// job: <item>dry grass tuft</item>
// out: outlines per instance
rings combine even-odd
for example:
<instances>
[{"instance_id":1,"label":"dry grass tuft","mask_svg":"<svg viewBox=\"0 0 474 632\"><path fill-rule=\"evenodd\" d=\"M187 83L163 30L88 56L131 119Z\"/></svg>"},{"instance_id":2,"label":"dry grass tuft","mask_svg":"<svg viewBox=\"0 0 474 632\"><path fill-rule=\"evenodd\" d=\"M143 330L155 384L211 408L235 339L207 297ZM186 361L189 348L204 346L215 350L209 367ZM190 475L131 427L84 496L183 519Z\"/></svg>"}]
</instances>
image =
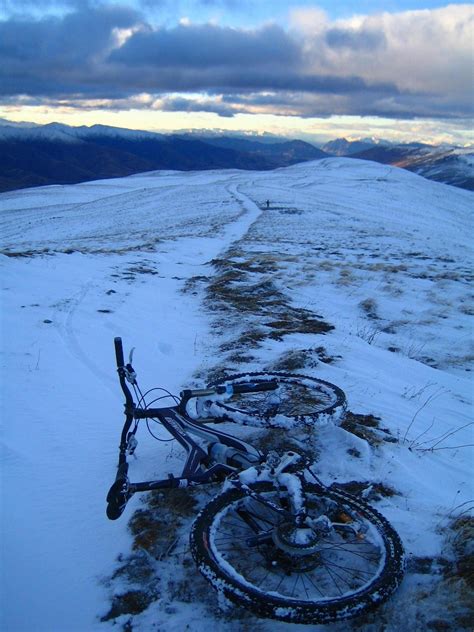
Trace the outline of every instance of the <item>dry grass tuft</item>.
<instances>
[{"instance_id":1,"label":"dry grass tuft","mask_svg":"<svg viewBox=\"0 0 474 632\"><path fill-rule=\"evenodd\" d=\"M124 615L137 615L144 611L157 597L148 591L144 590L135 589L113 597L111 607L108 613L101 618L102 622L108 621Z\"/></svg>"},{"instance_id":2,"label":"dry grass tuft","mask_svg":"<svg viewBox=\"0 0 474 632\"><path fill-rule=\"evenodd\" d=\"M380 427L380 418L370 414L367 415L357 414L348 411L341 425L343 429L368 442L371 446L375 447L379 446L384 442L396 442L397 438L393 437L388 429Z\"/></svg>"}]
</instances>

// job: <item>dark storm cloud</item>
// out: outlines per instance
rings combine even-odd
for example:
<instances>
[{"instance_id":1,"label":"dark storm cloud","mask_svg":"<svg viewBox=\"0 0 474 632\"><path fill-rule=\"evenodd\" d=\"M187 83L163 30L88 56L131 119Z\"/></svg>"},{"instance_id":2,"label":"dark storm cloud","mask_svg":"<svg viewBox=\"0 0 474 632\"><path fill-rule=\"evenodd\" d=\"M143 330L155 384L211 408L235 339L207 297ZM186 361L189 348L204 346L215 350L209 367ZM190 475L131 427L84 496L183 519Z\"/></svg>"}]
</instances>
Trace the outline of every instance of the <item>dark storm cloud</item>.
<instances>
[{"instance_id":1,"label":"dark storm cloud","mask_svg":"<svg viewBox=\"0 0 474 632\"><path fill-rule=\"evenodd\" d=\"M395 85L386 83L371 84L359 77L346 77L309 75L288 72L276 73L266 73L257 69L248 72L245 76L236 73L232 78L232 85L243 90L281 91L292 91L305 93L334 94L367 93L368 95L374 92L397 96L399 92ZM220 82L216 74L216 88L225 89L231 87L225 81L225 77L221 77Z\"/></svg>"},{"instance_id":2,"label":"dark storm cloud","mask_svg":"<svg viewBox=\"0 0 474 632\"><path fill-rule=\"evenodd\" d=\"M202 25L181 26L171 29L150 30L136 33L119 49L111 54L110 61L129 65L152 65L157 68L168 67L198 68L221 67L239 67L247 71L248 65L277 64L294 65L301 60L301 52L299 46L278 26L267 26L255 31L246 31L206 24Z\"/></svg>"},{"instance_id":3,"label":"dark storm cloud","mask_svg":"<svg viewBox=\"0 0 474 632\"><path fill-rule=\"evenodd\" d=\"M138 22L138 15L132 10L125 8L99 8L70 13L62 18L48 17L41 20L30 20L15 18L5 22L0 22L0 58L5 71L17 68L28 76L28 63L41 70L49 68L54 72L55 68L63 66L70 69L70 65L82 67L110 45L113 28L123 28L132 26Z\"/></svg>"},{"instance_id":4,"label":"dark storm cloud","mask_svg":"<svg viewBox=\"0 0 474 632\"><path fill-rule=\"evenodd\" d=\"M215 113L222 117L232 117L240 111L245 111L245 110L232 107L231 105L210 100L203 100L197 101L180 97L175 98L167 98L162 101L160 105L160 110L170 112L208 112Z\"/></svg>"},{"instance_id":5,"label":"dark storm cloud","mask_svg":"<svg viewBox=\"0 0 474 632\"><path fill-rule=\"evenodd\" d=\"M80 8L64 15L36 20L18 15L0 23L0 94L4 103L19 95L47 102L56 99L80 107L89 107L87 99L106 99L101 107L149 107L153 101L166 111L206 111L229 117L238 112L260 112L304 116L327 116L331 114L377 115L404 118L416 116L463 117L471 111L472 103L467 83L454 74L466 73L466 45L456 48L461 32L464 41L467 36L457 28L446 35L444 13L433 17L428 11L423 14L423 24L406 14L401 18L394 16L388 31L385 16L360 23L323 22L318 18L313 29L310 16L304 18L302 29L286 30L276 25L267 25L254 29L240 29L207 24L182 24L172 28L152 27L140 13L129 8L90 0L77 4ZM445 50L443 58L450 56L449 65L456 71L439 73L439 61L424 53L430 26ZM457 9L459 25L466 24L465 10ZM406 50L406 42L416 43L417 56ZM76 6L76 0L58 0L62 6ZM18 6L26 6L30 0L19 0ZM213 3L227 0L200 0ZM448 89L450 80L455 89Z\"/></svg>"},{"instance_id":6,"label":"dark storm cloud","mask_svg":"<svg viewBox=\"0 0 474 632\"><path fill-rule=\"evenodd\" d=\"M227 105L233 114L251 109L262 108L278 109L280 114L287 115L297 115L303 118L323 117L329 117L333 115L345 115L349 110L352 115L380 117L398 119L431 118L451 119L464 117L469 104L463 104L453 108L453 104L448 97L439 98L433 106L431 99L424 99L422 95L401 94L394 98L374 88L370 94L369 100L365 91L348 93L336 92L323 93L282 91L272 93L224 94L221 98L221 108Z\"/></svg>"},{"instance_id":7,"label":"dark storm cloud","mask_svg":"<svg viewBox=\"0 0 474 632\"><path fill-rule=\"evenodd\" d=\"M156 93L202 91L212 93L233 90L287 90L322 93L372 91L373 87L362 78L311 75L303 72L303 55L300 46L282 28L272 25L249 31L209 25L181 25L171 29L153 29L142 21L136 12L118 7L102 7L69 14L62 18L49 17L40 21L15 19L0 24L0 57L2 61L0 72L0 93L6 95L18 94L72 97L121 98L140 92ZM113 48L115 28L140 27L123 45ZM398 91L394 85L380 83L376 88L395 95Z\"/></svg>"},{"instance_id":8,"label":"dark storm cloud","mask_svg":"<svg viewBox=\"0 0 474 632\"><path fill-rule=\"evenodd\" d=\"M380 82L375 86L357 76L345 76L317 75L305 72L303 48L281 28L273 25L252 31L247 31L208 25L189 25L170 29L148 30L135 33L121 48L112 52L108 60L120 68L129 77L138 71L139 81L143 90L174 91L206 91L210 93L232 90L289 90L306 92L341 93L377 91L395 95L399 91L393 83Z\"/></svg>"},{"instance_id":9,"label":"dark storm cloud","mask_svg":"<svg viewBox=\"0 0 474 632\"><path fill-rule=\"evenodd\" d=\"M285 70L279 72L273 69L267 70L264 66L251 69L243 73L240 67L190 68L182 66L161 68L158 72L155 68L148 66L132 68L124 67L114 69L115 75L121 78L123 87L122 95L140 92L159 94L177 92L181 93L198 92L216 95L226 92L236 91L242 94L255 91L290 91L319 94L344 94L365 93L369 99L373 93L382 93L388 95L396 95L400 92L394 84L372 84L358 77L348 77L305 75ZM105 94L106 86L102 84L101 93ZM106 80L113 80L110 72Z\"/></svg>"},{"instance_id":10,"label":"dark storm cloud","mask_svg":"<svg viewBox=\"0 0 474 632\"><path fill-rule=\"evenodd\" d=\"M84 94L97 92L97 85L103 78L104 70L101 66L101 58L114 41L114 29L131 27L139 23L139 15L131 9L116 7L94 9L89 8L68 14L62 18L49 16L40 20L29 20L17 17L0 23L0 93L5 95L12 94L70 94L79 93Z\"/></svg>"}]
</instances>

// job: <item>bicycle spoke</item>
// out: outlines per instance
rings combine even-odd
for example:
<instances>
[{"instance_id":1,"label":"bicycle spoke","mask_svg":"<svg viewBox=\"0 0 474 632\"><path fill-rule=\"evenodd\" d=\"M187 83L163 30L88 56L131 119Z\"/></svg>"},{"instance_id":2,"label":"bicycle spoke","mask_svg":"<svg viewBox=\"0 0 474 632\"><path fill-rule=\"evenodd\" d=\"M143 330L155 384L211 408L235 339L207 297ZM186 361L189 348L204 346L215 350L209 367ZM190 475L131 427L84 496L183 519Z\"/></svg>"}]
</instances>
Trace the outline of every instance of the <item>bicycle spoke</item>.
<instances>
[{"instance_id":1,"label":"bicycle spoke","mask_svg":"<svg viewBox=\"0 0 474 632\"><path fill-rule=\"evenodd\" d=\"M367 561L375 561L380 558L380 555L375 552L363 552L345 548L343 545L335 545L331 547L323 547L322 550L324 552L332 551L330 552L342 552L359 557Z\"/></svg>"},{"instance_id":2,"label":"bicycle spoke","mask_svg":"<svg viewBox=\"0 0 474 632\"><path fill-rule=\"evenodd\" d=\"M352 572L356 574L362 574L370 576L372 576L372 572L356 568L347 567L328 560L325 560L325 564L330 566L335 567L348 573Z\"/></svg>"},{"instance_id":3,"label":"bicycle spoke","mask_svg":"<svg viewBox=\"0 0 474 632\"><path fill-rule=\"evenodd\" d=\"M300 576L301 575L297 574L296 577L292 592L290 594L293 598L294 596L297 584L300 578Z\"/></svg>"},{"instance_id":4,"label":"bicycle spoke","mask_svg":"<svg viewBox=\"0 0 474 632\"><path fill-rule=\"evenodd\" d=\"M305 591L307 599L309 599L309 595L308 591L304 582L304 575L301 575L301 576L303 587Z\"/></svg>"},{"instance_id":5,"label":"bicycle spoke","mask_svg":"<svg viewBox=\"0 0 474 632\"><path fill-rule=\"evenodd\" d=\"M279 583L278 584L275 589L275 591L278 591L281 585L285 579L286 578L285 575L282 575L282 576Z\"/></svg>"},{"instance_id":6,"label":"bicycle spoke","mask_svg":"<svg viewBox=\"0 0 474 632\"><path fill-rule=\"evenodd\" d=\"M334 578L333 572L324 564L323 565L327 572L332 579L334 584L336 587L338 591L341 596L344 594L338 584ZM337 576L337 575L335 572L334 574Z\"/></svg>"},{"instance_id":7,"label":"bicycle spoke","mask_svg":"<svg viewBox=\"0 0 474 632\"><path fill-rule=\"evenodd\" d=\"M324 597L324 595L318 587L313 581L311 578L311 577L308 573L307 578L319 594L322 597Z\"/></svg>"}]
</instances>

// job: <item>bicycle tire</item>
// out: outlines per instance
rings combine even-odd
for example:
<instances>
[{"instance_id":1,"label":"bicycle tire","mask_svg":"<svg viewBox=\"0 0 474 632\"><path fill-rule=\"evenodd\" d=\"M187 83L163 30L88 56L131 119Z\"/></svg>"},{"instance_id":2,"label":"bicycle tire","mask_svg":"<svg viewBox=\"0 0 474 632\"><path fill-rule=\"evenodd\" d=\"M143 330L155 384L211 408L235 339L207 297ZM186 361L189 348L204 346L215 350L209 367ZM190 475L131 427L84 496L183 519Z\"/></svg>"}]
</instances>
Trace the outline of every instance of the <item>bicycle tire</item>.
<instances>
[{"instance_id":1,"label":"bicycle tire","mask_svg":"<svg viewBox=\"0 0 474 632\"><path fill-rule=\"evenodd\" d=\"M323 488L306 482L305 491L308 513L335 515L334 511L341 511L364 525L368 532L364 539L347 540L341 535L342 527L334 527L332 535L318 540L317 551L308 555L292 556L278 548L274 540L251 546L249 542L258 535L258 529L277 532L281 525L282 517L238 488L227 490L205 506L194 522L190 535L191 551L199 570L215 589L233 603L244 607L258 616L287 622L309 624L323 624L360 615L375 608L387 600L400 584L404 570L404 554L399 536L385 518L368 504L339 490ZM253 490L275 502L281 502L281 492L270 483L256 483L251 485ZM349 567L343 567L341 559L348 557Z\"/></svg>"},{"instance_id":2,"label":"bicycle tire","mask_svg":"<svg viewBox=\"0 0 474 632\"><path fill-rule=\"evenodd\" d=\"M257 383L277 381L279 385L278 391L263 391L232 396L229 400L218 398L201 402L202 416L209 416L242 424L263 427L292 427L312 425L317 421L322 424L328 422L339 423L343 418L346 408L346 398L344 393L339 387L326 381L305 375L280 372L253 372L234 375L209 383L209 389L218 386L230 386L247 382Z\"/></svg>"}]
</instances>

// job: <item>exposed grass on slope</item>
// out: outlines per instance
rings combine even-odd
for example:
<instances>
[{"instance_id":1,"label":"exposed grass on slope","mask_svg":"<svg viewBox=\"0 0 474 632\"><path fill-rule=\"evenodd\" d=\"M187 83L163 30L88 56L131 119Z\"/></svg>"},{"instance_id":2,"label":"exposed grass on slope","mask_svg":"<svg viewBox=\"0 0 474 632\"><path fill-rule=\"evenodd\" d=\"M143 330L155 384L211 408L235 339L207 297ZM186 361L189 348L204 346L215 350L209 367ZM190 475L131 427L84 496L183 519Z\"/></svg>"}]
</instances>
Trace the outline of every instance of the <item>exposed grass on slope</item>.
<instances>
[{"instance_id":1,"label":"exposed grass on slope","mask_svg":"<svg viewBox=\"0 0 474 632\"><path fill-rule=\"evenodd\" d=\"M218 349L217 359L196 374L201 381L210 382L229 374L255 368L255 364L265 356L264 369L295 371L313 370L320 364L336 364L342 359L313 338L331 332L335 327L313 309L311 304L296 306L285 288L304 288L324 283L339 291L359 311L361 320L354 324L354 334L366 342L435 366L441 361L424 353L424 343L413 339L400 346L386 342L409 327L423 324L417 309L403 311L403 318L386 317L385 297L408 304L406 279L417 279L428 284L422 286L432 312L423 316L429 327L444 320L441 310L446 285L459 284L462 294L465 280L454 259L440 257L437 263L453 269L425 268L433 258L418 251L409 257L355 244L313 248L297 245L298 254L291 254L294 244L290 243L286 252L282 241L270 244L252 234L252 239L240 243L210 263L209 275L191 277L182 290L201 297L211 316ZM472 553L464 544L472 533L472 523L466 520L446 526L446 540L452 550L448 557L410 558L404 591L372 614L330 627L336 632L351 630L378 632L383 629L394 630L401 616L397 609L408 607L417 614L413 624L418 629L455 631L469 629L468 593L472 585ZM183 601L197 604L221 624L237 624L239 630L258 629L260 621L238 608L231 607L226 613L216 611L214 595L198 576L188 551L178 555L174 542L189 530L191 516L181 516L179 507L165 505L170 529L164 536L155 536L155 530L163 531L163 508L152 499L149 508L132 518L130 526L134 539L135 556L145 547L147 555L137 560L154 557L153 578L166 576L173 564L182 564L185 576L167 583L161 579L159 598L168 603ZM379 416L349 412L339 428L349 438L343 454L349 466L376 461L388 444L398 442ZM282 430L261 430L251 436L251 441L262 451L295 449L317 462L323 446L314 432L289 434ZM389 501L400 502L403 493L375 475L373 480L349 480L340 487L371 502ZM307 344L289 348L288 336L311 335ZM195 496L183 489L183 503L193 511ZM288 215L303 214L283 206L277 210ZM463 313L470 314L468 302L461 302ZM445 608L445 615L441 615L440 602Z\"/></svg>"}]
</instances>

